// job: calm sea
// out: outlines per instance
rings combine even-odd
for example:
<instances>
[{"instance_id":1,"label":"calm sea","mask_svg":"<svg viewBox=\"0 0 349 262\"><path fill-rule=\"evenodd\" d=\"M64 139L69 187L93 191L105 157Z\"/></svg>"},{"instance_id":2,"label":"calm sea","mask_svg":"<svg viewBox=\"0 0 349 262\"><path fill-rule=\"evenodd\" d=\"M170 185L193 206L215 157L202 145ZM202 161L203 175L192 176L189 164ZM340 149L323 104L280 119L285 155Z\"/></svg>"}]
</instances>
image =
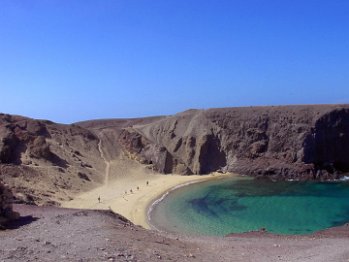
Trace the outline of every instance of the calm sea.
<instances>
[{"instance_id":1,"label":"calm sea","mask_svg":"<svg viewBox=\"0 0 349 262\"><path fill-rule=\"evenodd\" d=\"M150 215L150 221L157 229L173 232L181 232L193 234L222 236L233 232L238 233L264 228L270 232L281 234L308 234L323 229L343 224L349 221L349 182L329 182L325 183L313 182L274 182L267 180L258 180L242 177L210 181L186 186L173 191L154 207Z\"/></svg>"}]
</instances>

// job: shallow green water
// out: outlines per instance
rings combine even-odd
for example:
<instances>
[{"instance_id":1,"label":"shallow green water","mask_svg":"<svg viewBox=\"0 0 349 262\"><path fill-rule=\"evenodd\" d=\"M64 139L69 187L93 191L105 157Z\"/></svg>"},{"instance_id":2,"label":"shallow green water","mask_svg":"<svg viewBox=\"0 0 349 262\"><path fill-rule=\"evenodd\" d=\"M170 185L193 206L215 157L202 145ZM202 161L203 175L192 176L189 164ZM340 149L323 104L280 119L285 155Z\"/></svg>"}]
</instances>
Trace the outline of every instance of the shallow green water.
<instances>
[{"instance_id":1,"label":"shallow green water","mask_svg":"<svg viewBox=\"0 0 349 262\"><path fill-rule=\"evenodd\" d=\"M306 234L326 228L343 224L349 221L349 182L330 182L326 183L306 182L274 182L266 180L255 180L248 178L230 178L186 186L172 192L154 207L150 215L151 223L157 228L168 231L220 236L235 232L243 232L265 228L271 232L282 234Z\"/></svg>"}]
</instances>

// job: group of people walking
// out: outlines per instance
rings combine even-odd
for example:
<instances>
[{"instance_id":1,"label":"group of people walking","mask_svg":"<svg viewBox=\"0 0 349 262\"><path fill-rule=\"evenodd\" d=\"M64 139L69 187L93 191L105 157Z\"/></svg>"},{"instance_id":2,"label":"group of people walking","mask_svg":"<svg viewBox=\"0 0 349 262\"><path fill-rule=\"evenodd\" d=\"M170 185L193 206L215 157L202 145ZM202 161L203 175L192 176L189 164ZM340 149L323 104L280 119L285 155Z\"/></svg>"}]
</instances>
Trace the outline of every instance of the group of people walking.
<instances>
[{"instance_id":1,"label":"group of people walking","mask_svg":"<svg viewBox=\"0 0 349 262\"><path fill-rule=\"evenodd\" d=\"M101 203L101 198L102 197L98 196L98 202ZM146 181L146 186L149 186L149 181ZM133 194L133 190L131 189L130 188L130 193ZM137 190L140 190L140 188L141 187L137 186ZM125 189L125 195L127 195L127 191Z\"/></svg>"}]
</instances>

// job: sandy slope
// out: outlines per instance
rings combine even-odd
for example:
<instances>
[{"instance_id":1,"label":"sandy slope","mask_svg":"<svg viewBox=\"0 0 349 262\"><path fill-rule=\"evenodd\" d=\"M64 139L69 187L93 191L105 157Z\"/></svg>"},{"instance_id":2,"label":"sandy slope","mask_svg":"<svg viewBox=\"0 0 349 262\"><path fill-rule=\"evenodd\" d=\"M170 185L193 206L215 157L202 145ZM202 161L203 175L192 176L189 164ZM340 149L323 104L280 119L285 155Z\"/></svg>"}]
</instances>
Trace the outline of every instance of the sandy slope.
<instances>
[{"instance_id":1,"label":"sandy slope","mask_svg":"<svg viewBox=\"0 0 349 262\"><path fill-rule=\"evenodd\" d=\"M131 220L134 224L149 228L147 221L147 210L149 205L155 200L172 188L179 185L192 182L202 181L219 177L224 175L216 173L210 175L202 176L197 175L193 176L166 175L155 173L150 169L143 165L131 160L126 156L119 152L113 156L110 153L110 143L108 143L108 135L105 130L95 131L99 138L98 149L105 166L104 177L104 184L90 191L76 195L73 200L61 202L62 207L84 209L99 209L103 210L110 209L117 213L122 215ZM98 200L99 196L101 201Z\"/></svg>"},{"instance_id":2,"label":"sandy slope","mask_svg":"<svg viewBox=\"0 0 349 262\"><path fill-rule=\"evenodd\" d=\"M214 174L206 176L188 176L170 175L150 174L145 171L147 170L141 168L130 170L128 176L124 177L120 176L102 186L88 192L80 194L71 201L61 203L63 207L86 209L111 209L115 212L124 216L137 225L140 225L146 228L149 228L146 215L148 206L156 199L173 187L186 183L201 181L218 177L223 175ZM99 204L98 198L100 195L101 201ZM149 185L146 184L148 180ZM133 193L130 192L131 189Z\"/></svg>"}]
</instances>

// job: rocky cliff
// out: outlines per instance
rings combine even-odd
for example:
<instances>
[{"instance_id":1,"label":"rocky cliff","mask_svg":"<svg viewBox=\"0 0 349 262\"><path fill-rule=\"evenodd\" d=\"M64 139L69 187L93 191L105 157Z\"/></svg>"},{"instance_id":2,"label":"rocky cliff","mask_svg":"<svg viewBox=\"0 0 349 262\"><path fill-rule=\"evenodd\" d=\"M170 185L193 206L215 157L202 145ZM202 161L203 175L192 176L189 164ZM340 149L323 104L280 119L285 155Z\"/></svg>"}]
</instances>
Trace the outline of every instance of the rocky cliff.
<instances>
[{"instance_id":1,"label":"rocky cliff","mask_svg":"<svg viewBox=\"0 0 349 262\"><path fill-rule=\"evenodd\" d=\"M338 178L349 171L349 105L316 105L308 106L255 107L200 110L191 110L172 116L160 119L144 125L137 125L123 129L119 142L130 157L146 164L151 164L157 170L163 173L198 174L203 174L215 171L228 172L236 172L247 175L258 176L268 176L278 179L327 179Z\"/></svg>"}]
</instances>

